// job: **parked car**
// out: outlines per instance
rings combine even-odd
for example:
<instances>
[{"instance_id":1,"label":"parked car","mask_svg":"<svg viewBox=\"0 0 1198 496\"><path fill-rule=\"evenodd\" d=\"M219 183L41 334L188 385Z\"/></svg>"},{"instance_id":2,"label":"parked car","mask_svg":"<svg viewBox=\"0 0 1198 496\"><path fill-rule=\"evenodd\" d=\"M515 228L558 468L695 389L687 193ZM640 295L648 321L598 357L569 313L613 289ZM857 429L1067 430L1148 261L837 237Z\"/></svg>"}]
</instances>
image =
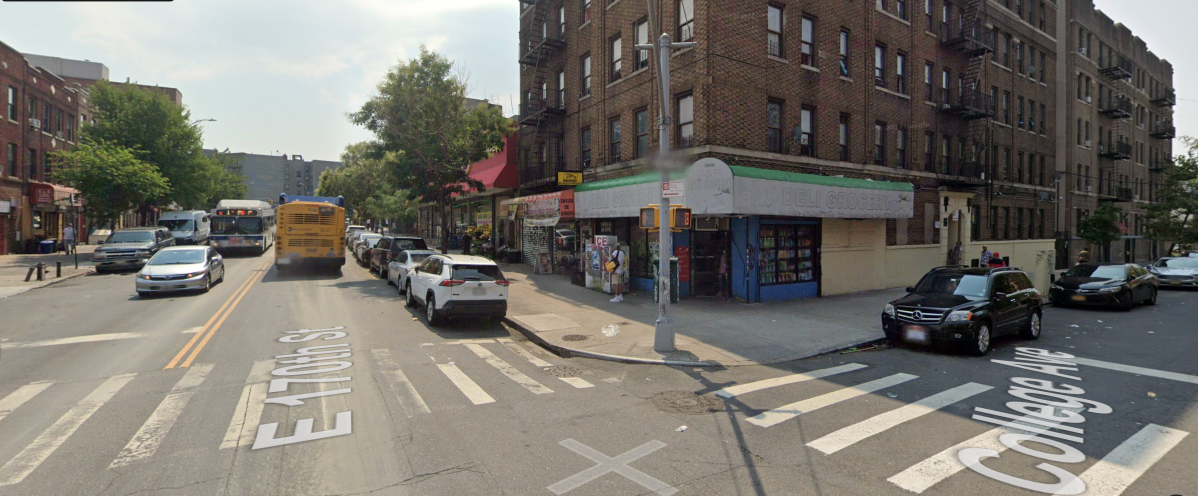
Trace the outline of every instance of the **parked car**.
<instances>
[{"instance_id":1,"label":"parked car","mask_svg":"<svg viewBox=\"0 0 1198 496\"><path fill-rule=\"evenodd\" d=\"M175 238L176 245L195 244L208 244L210 236L210 216L207 212L199 210L192 211L172 211L162 213L158 221L158 225L169 229Z\"/></svg>"},{"instance_id":2,"label":"parked car","mask_svg":"<svg viewBox=\"0 0 1198 496\"><path fill-rule=\"evenodd\" d=\"M892 343L899 344L906 342L921 344L963 344L970 353L977 356L985 355L990 349L994 338L1006 334L1017 334L1026 339L1039 339L1043 306L1041 296L1026 273L1016 268L972 268L960 266L934 268L924 276L916 286L906 288L909 294L886 305L882 315L883 330Z\"/></svg>"},{"instance_id":3,"label":"parked car","mask_svg":"<svg viewBox=\"0 0 1198 496\"><path fill-rule=\"evenodd\" d=\"M135 280L135 288L139 296L144 297L157 293L198 290L205 293L215 284L224 281L225 269L222 256L213 248L208 246L177 246L163 249L153 256L137 274Z\"/></svg>"},{"instance_id":4,"label":"parked car","mask_svg":"<svg viewBox=\"0 0 1198 496\"><path fill-rule=\"evenodd\" d=\"M1166 257L1158 260L1147 269L1156 277L1161 287L1198 287L1198 257Z\"/></svg>"},{"instance_id":5,"label":"parked car","mask_svg":"<svg viewBox=\"0 0 1198 496\"><path fill-rule=\"evenodd\" d=\"M571 253L575 251L577 237L575 232L571 229L563 227L559 227L555 229L555 239L556 251L559 253Z\"/></svg>"},{"instance_id":6,"label":"parked car","mask_svg":"<svg viewBox=\"0 0 1198 496\"><path fill-rule=\"evenodd\" d=\"M427 257L439 253L431 250L402 250L388 264L387 276L388 283L396 286L400 295L406 294L406 288L408 283L408 279L414 268L422 263Z\"/></svg>"},{"instance_id":7,"label":"parked car","mask_svg":"<svg viewBox=\"0 0 1198 496\"><path fill-rule=\"evenodd\" d=\"M1049 299L1057 305L1114 306L1124 310L1130 310L1138 303L1143 302L1149 305L1156 305L1158 289L1157 278L1147 270L1137 264L1121 263L1086 263L1075 266L1067 271L1051 286Z\"/></svg>"},{"instance_id":8,"label":"parked car","mask_svg":"<svg viewBox=\"0 0 1198 496\"><path fill-rule=\"evenodd\" d=\"M346 240L346 244L348 245L351 236L354 232L358 231L362 231L366 229L366 227L362 225L347 225L345 234Z\"/></svg>"},{"instance_id":9,"label":"parked car","mask_svg":"<svg viewBox=\"0 0 1198 496\"><path fill-rule=\"evenodd\" d=\"M143 266L160 250L175 244L175 239L169 230L164 227L139 227L120 229L110 234L103 244L95 249L91 259L97 272L105 272L118 269L129 268L139 268Z\"/></svg>"},{"instance_id":10,"label":"parked car","mask_svg":"<svg viewBox=\"0 0 1198 496\"><path fill-rule=\"evenodd\" d=\"M509 282L496 264L486 258L464 255L437 254L428 257L410 275L406 284L406 302L409 307L424 306L429 326L436 326L451 318L465 316L492 318L503 318L506 314Z\"/></svg>"},{"instance_id":11,"label":"parked car","mask_svg":"<svg viewBox=\"0 0 1198 496\"><path fill-rule=\"evenodd\" d=\"M401 252L405 250L425 250L429 248L422 237L407 235L395 235L393 236L384 236L371 254L370 261L370 270L379 273L383 278L388 279L389 263Z\"/></svg>"},{"instance_id":12,"label":"parked car","mask_svg":"<svg viewBox=\"0 0 1198 496\"><path fill-rule=\"evenodd\" d=\"M355 257L361 266L369 266L371 254L374 248L382 238L381 236L362 236L360 242L356 245L355 252Z\"/></svg>"},{"instance_id":13,"label":"parked car","mask_svg":"<svg viewBox=\"0 0 1198 496\"><path fill-rule=\"evenodd\" d=\"M362 243L363 239L370 237L379 237L382 235L368 231L355 231L351 236L350 243L347 245L351 252L355 252L358 246Z\"/></svg>"}]
</instances>

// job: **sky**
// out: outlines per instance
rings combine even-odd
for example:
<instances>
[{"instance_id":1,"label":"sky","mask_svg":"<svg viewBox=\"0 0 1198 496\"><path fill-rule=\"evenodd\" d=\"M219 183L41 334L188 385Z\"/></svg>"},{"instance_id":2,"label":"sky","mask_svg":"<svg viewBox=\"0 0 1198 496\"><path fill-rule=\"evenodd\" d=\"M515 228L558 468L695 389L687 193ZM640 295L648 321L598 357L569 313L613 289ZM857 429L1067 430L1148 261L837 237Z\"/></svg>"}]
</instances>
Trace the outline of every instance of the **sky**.
<instances>
[{"instance_id":1,"label":"sky","mask_svg":"<svg viewBox=\"0 0 1198 496\"><path fill-rule=\"evenodd\" d=\"M470 97L488 99L505 107L505 115L515 114L514 101L518 101L518 0L178 0L171 2L5 2L0 5L0 19L6 19L0 40L22 52L105 63L113 81L131 81L179 88L193 119L217 119L202 123L206 148L265 154L300 154L306 159L336 160L347 144L372 138L369 132L349 122L345 113L359 109L391 66L414 57L422 44L450 58L470 77ZM1192 21L1198 18L1198 0L1095 0L1097 7L1144 39L1152 51L1174 65L1178 102L1174 114L1179 136L1198 134L1198 55L1192 48Z\"/></svg>"}]
</instances>

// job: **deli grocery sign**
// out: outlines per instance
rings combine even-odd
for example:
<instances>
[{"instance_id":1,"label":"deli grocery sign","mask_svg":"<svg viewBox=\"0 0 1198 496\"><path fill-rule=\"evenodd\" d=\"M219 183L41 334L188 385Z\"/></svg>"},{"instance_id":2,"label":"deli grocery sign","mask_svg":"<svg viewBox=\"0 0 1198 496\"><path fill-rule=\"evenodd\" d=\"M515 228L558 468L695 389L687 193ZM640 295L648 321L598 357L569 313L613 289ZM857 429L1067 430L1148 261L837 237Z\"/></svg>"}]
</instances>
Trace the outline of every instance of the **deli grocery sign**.
<instances>
[{"instance_id":1,"label":"deli grocery sign","mask_svg":"<svg viewBox=\"0 0 1198 496\"><path fill-rule=\"evenodd\" d=\"M909 218L913 216L913 191L877 190L775 181L763 179L738 177L735 182L734 207L736 213L804 217L841 218Z\"/></svg>"}]
</instances>

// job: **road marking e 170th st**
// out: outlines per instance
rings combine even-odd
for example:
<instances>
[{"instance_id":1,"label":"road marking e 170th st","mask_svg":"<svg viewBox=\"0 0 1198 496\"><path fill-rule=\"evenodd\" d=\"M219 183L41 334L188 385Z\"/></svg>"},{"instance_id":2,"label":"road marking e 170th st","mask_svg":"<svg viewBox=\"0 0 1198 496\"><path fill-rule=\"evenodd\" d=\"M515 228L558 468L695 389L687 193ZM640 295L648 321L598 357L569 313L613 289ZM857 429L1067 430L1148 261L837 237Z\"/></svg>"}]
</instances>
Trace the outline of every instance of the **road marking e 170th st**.
<instances>
[{"instance_id":1,"label":"road marking e 170th st","mask_svg":"<svg viewBox=\"0 0 1198 496\"><path fill-rule=\"evenodd\" d=\"M284 365L271 371L272 378L267 393L287 392L291 383L333 383L350 382L351 377L306 378L302 377L335 372L351 367L353 363L342 359L352 356L348 343L313 345L300 348L294 353L276 356L277 365ZM279 422L258 425L252 450L274 447L352 434L352 411L344 411L334 414L335 420L332 428L320 431L313 431L315 418L300 419L296 423L293 436L276 437L279 427ZM306 404L307 399L321 398L322 411L327 414L325 397L351 393L353 388L323 389L316 392L296 394L265 399L261 402L293 407ZM341 339L347 336L343 326L324 329L307 329L285 332L290 335L279 338L280 343L298 343L319 340L324 341Z\"/></svg>"}]
</instances>

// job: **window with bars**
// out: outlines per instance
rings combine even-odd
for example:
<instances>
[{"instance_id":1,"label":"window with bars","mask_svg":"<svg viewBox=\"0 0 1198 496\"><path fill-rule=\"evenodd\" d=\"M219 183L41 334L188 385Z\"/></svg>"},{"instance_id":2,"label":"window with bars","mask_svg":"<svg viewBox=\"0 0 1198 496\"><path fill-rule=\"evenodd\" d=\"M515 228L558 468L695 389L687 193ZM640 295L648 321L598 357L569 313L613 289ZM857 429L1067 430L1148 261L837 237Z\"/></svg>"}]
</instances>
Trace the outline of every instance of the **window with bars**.
<instances>
[{"instance_id":1,"label":"window with bars","mask_svg":"<svg viewBox=\"0 0 1198 496\"><path fill-rule=\"evenodd\" d=\"M783 126L782 121L784 103L780 100L774 99L770 99L767 103L767 151L778 153L782 152L782 130Z\"/></svg>"}]
</instances>

